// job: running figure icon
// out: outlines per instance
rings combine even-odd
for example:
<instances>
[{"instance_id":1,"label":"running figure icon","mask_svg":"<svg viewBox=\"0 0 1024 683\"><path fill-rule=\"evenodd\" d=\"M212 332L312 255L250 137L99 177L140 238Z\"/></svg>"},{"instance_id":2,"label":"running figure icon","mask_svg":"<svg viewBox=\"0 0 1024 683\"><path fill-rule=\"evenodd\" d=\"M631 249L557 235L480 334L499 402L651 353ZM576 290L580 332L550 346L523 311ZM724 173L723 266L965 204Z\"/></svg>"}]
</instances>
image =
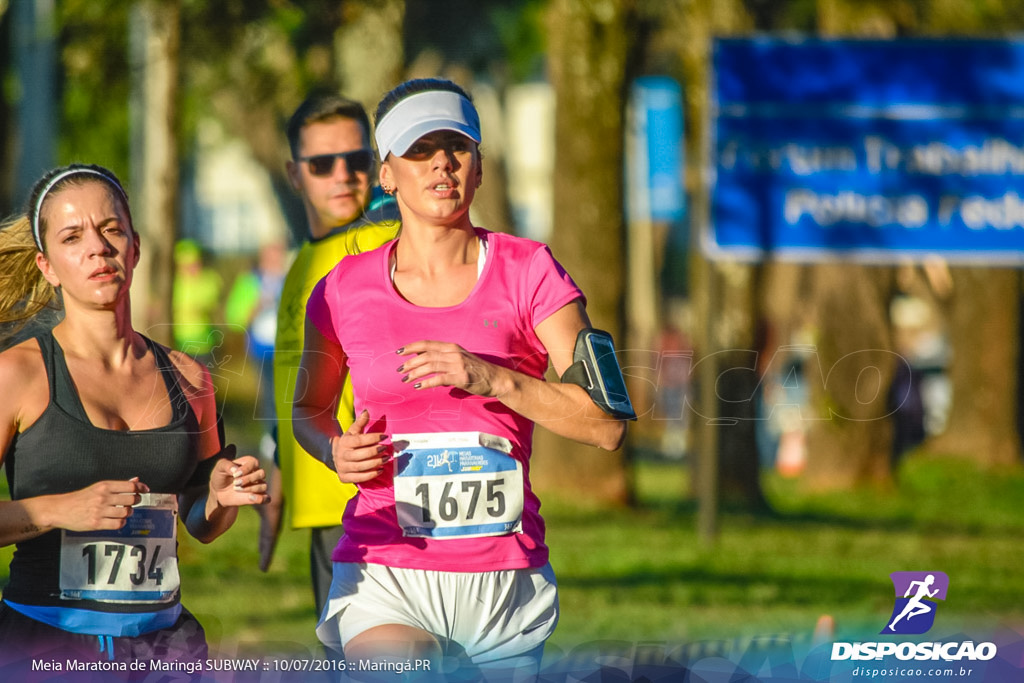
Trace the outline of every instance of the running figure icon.
<instances>
[{"instance_id":1,"label":"running figure icon","mask_svg":"<svg viewBox=\"0 0 1024 683\"><path fill-rule=\"evenodd\" d=\"M888 629L895 632L895 624L906 616L907 621L913 617L933 611L934 606L923 601L924 597L932 598L938 593L940 589L928 590L935 583L935 576L929 573L923 581L912 581L903 597L910 599L896 618L889 624ZM915 591L916 586L916 594L911 598L910 593Z\"/></svg>"}]
</instances>

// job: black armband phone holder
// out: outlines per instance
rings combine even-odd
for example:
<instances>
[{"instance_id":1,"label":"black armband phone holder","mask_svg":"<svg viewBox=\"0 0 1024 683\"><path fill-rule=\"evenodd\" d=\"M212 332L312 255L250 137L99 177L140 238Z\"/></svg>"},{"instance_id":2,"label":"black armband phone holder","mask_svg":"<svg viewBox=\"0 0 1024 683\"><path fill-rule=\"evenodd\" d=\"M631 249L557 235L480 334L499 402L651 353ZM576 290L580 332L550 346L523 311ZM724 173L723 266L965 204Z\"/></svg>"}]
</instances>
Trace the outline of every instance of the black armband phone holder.
<instances>
[{"instance_id":1,"label":"black armband phone holder","mask_svg":"<svg viewBox=\"0 0 1024 683\"><path fill-rule=\"evenodd\" d=\"M573 358L574 362L561 377L561 382L575 384L584 388L589 394L592 400L605 412L619 419L637 420L637 418L629 397L622 372L617 359L611 335L607 332L593 328L585 328L579 332L575 345Z\"/></svg>"}]
</instances>

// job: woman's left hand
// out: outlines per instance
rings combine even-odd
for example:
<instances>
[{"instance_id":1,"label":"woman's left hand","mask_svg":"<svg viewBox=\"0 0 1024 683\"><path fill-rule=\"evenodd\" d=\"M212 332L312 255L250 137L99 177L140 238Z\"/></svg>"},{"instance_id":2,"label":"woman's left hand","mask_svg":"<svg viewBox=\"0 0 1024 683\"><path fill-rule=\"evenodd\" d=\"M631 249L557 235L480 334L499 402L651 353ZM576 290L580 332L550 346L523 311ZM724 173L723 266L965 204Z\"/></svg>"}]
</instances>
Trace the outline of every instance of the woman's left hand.
<instances>
[{"instance_id":1,"label":"woman's left hand","mask_svg":"<svg viewBox=\"0 0 1024 683\"><path fill-rule=\"evenodd\" d=\"M498 397L501 391L498 385L506 369L481 359L455 343L432 341L419 341L406 345L397 351L398 355L411 356L398 369L403 382L410 384L417 390L441 386L455 387L479 396Z\"/></svg>"},{"instance_id":2,"label":"woman's left hand","mask_svg":"<svg viewBox=\"0 0 1024 683\"><path fill-rule=\"evenodd\" d=\"M233 460L221 459L216 464L210 477L210 489L220 506L227 507L266 503L271 499L267 494L266 474L254 456L243 456Z\"/></svg>"}]
</instances>

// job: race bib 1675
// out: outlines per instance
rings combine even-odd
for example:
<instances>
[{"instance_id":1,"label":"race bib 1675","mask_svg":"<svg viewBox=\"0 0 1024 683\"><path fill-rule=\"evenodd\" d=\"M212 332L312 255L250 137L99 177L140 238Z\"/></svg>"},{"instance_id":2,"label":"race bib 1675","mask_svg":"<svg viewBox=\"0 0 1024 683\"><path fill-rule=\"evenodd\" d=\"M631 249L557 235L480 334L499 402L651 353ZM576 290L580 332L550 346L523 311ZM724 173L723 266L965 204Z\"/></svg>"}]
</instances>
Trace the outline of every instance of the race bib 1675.
<instances>
[{"instance_id":1,"label":"race bib 1675","mask_svg":"<svg viewBox=\"0 0 1024 683\"><path fill-rule=\"evenodd\" d=\"M511 457L512 446L508 439L478 432L448 432L444 433L392 435L395 498L398 521L405 536L445 539L506 535L521 532L524 501L523 464Z\"/></svg>"}]
</instances>

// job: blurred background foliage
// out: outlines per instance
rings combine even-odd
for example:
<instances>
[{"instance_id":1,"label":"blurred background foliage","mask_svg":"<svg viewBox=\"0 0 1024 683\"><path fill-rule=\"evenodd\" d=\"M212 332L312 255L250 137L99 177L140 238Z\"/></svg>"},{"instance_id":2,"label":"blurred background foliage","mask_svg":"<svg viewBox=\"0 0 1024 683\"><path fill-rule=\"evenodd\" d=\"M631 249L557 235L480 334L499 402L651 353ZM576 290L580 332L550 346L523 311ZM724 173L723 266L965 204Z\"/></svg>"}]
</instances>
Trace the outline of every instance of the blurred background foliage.
<instances>
[{"instance_id":1,"label":"blurred background foliage","mask_svg":"<svg viewBox=\"0 0 1024 683\"><path fill-rule=\"evenodd\" d=\"M293 246L303 239L302 211L285 178L284 121L314 87L341 90L372 108L382 93L407 76L441 75L455 79L475 92L482 111L503 111L511 87L533 83L549 84L554 94L552 248L588 294L591 317L638 354L659 350L666 328L682 332L694 361L715 352L711 379L691 376L689 401L722 412L737 423L710 428L691 419L674 445L665 446L666 420L654 419L659 366L625 355L637 401L645 410L623 453L601 453L539 433L535 473L538 488L617 505L637 502L635 463L639 458L674 458L698 468L679 497L692 498L703 480L697 455L710 453L719 475L708 483L724 503L755 511L772 507L764 488L765 462L759 450L754 396L765 377L724 371L749 367L751 351L759 355L758 368L798 334L808 333L825 369L853 351L880 350L877 396L865 403L851 396L852 377L809 387L807 410L816 417L839 414L857 419L808 420L797 481L808 491L893 489L902 455L886 398L895 376L884 354L902 351L891 314L894 301L913 294L931 307L952 351L946 374L954 403L943 430L913 443L914 457L959 457L994 472L1020 469L1020 273L1017 269L829 264L710 262L685 242L699 233L708 200L705 172L711 47L714 37L772 35L872 38L1015 36L1024 26L1023 0L461 0L439 3L422 0L136 0L129 2L20 0L0 3L0 64L4 95L0 111L0 208L9 214L20 207L25 180L49 165L83 159L106 165L128 181L149 260L137 282L140 317L152 327L172 320L173 242L187 234L192 218L179 207L200 177L197 159L212 120L227 139L239 140L267 176ZM683 84L686 224L654 227L660 237L649 264L661 285L647 306L659 327L636 329L626 303L637 274L629 269L623 176L630 87L639 75L666 75ZM487 184L477 201L486 227L514 231L507 186L507 143L499 133L485 140ZM51 135L28 140L20 108L31 85L48 94L56 112ZM20 61L30 34L55 54L52 83L28 83ZM248 266L252 253L218 254L218 268L228 277ZM236 368L225 407L252 401ZM240 409L231 429L246 439L256 432ZM681 249L673 248L673 230L684 236ZM35 167L19 163L36 149ZM166 151L154 153L161 134Z\"/></svg>"},{"instance_id":2,"label":"blurred background foliage","mask_svg":"<svg viewBox=\"0 0 1024 683\"><path fill-rule=\"evenodd\" d=\"M1024 0L269 0L134 0L130 2L16 0L0 3L0 209L11 214L23 201L19 188L49 165L83 160L104 164L126 179L152 261L134 296L141 320L169 324L174 240L188 232L179 197L197 177L197 157L211 120L263 168L294 245L304 238L303 213L284 176L286 118L311 88L339 89L372 109L380 95L405 77L442 75L469 86L481 107L503 107L512 86L545 82L555 93L552 249L587 292L592 319L623 342L641 416L623 453L602 453L538 432L533 475L545 505L566 610L555 648L599 637L697 639L809 630L818 615L838 611L849 629L875 628L891 606L887 572L933 565L950 573L960 591L951 624L1024 624L1019 600L1021 511L1021 276L1016 269L909 263L899 266L710 262L685 242L677 254L666 231L695 236L708 200L705 179L711 45L714 37L769 35L871 38L932 37L1015 37L1024 27ZM856 419L807 420L798 468L783 471L759 451L754 393L765 376L728 369L758 367L796 337L816 345L823 369L858 350L902 351L892 305L911 296L928 304L953 353L946 372L954 403L942 430L899 448L887 396L895 370L882 360L876 399L860 404L850 396L851 378L810 387L806 415L828 416L830 410ZM655 312L659 330L631 328L626 303L630 287L623 179L629 88L636 77L653 74L674 77L683 87L687 224L665 227L651 263L662 285L647 306ZM182 545L187 602L218 639L245 648L272 641L314 649L301 539L287 535L269 576L255 571L255 515L246 515L224 541L209 549ZM643 360L643 353L662 352L666 329L680 334L674 351L690 352L691 365L715 349L711 377L689 376L690 401L737 419L708 429L701 420L657 419L659 365ZM42 85L56 107L51 139L27 138L18 113L28 87L17 47L26 41L25 7L41 12L32 28L56 54L52 81ZM254 451L262 429L252 418L257 382L243 366L244 341L227 335L228 358L216 373L229 436ZM485 192L477 196L487 227L512 230L502 140L488 132ZM721 502L723 534L715 551L703 547L715 524L698 533L698 494ZM144 131L165 127L164 176L141 171L153 153ZM251 265L253 253L219 254L213 264L226 280ZM718 478L702 479L701 453L718 464ZM250 597L271 587L277 612ZM35 167L18 166L27 151L42 150ZM161 87L167 95L163 110L146 98Z\"/></svg>"}]
</instances>

